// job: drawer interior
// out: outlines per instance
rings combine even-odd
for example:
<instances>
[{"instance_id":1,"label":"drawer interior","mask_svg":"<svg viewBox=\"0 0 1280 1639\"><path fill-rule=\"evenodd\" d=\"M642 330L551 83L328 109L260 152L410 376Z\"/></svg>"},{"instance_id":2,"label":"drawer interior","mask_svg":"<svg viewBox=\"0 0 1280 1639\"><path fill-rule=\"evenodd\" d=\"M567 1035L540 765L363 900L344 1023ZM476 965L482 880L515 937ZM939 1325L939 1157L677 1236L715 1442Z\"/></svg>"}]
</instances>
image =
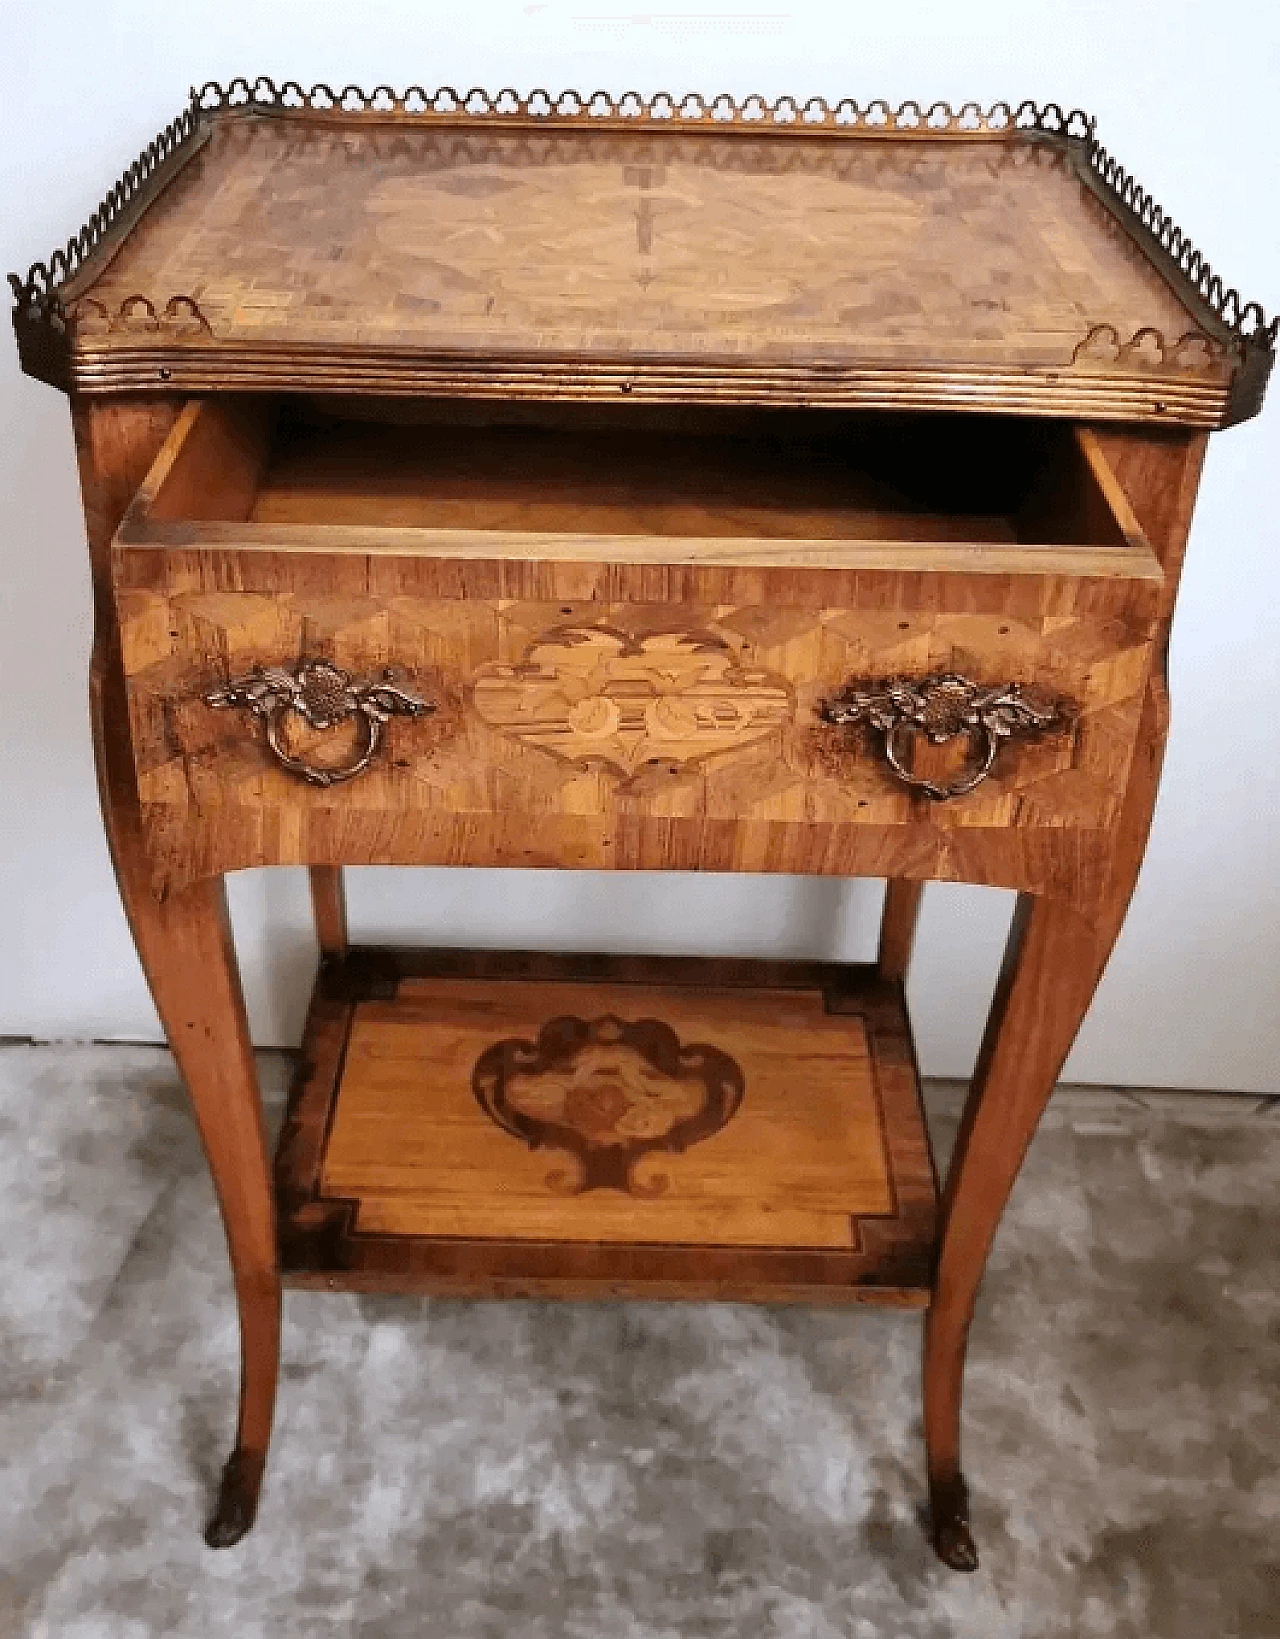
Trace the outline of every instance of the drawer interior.
<instances>
[{"instance_id":1,"label":"drawer interior","mask_svg":"<svg viewBox=\"0 0 1280 1639\"><path fill-rule=\"evenodd\" d=\"M256 533L301 547L320 529L331 548L333 528L419 532L428 549L435 531L451 542L470 535L496 555L520 551L520 536L554 537L668 540L681 557L738 543L747 562L754 546L776 563L779 541L829 549L836 563L843 544L877 542L1130 550L1151 558L1141 531L1091 434L1070 424L975 416L869 415L827 411L682 410L645 406L486 406L444 402L398 411L394 405L245 398L189 404L131 511L131 526L163 536L165 524L239 524L241 544L252 545Z\"/></svg>"}]
</instances>

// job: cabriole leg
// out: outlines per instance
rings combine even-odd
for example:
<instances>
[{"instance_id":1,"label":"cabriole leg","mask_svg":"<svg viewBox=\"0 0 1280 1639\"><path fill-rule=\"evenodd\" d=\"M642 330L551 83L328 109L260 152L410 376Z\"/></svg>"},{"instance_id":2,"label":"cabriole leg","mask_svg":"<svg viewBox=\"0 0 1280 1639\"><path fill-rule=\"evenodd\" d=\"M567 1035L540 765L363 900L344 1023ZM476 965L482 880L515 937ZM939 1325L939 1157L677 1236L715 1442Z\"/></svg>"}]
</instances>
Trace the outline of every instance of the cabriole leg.
<instances>
[{"instance_id":1,"label":"cabriole leg","mask_svg":"<svg viewBox=\"0 0 1280 1639\"><path fill-rule=\"evenodd\" d=\"M281 1290L277 1259L275 1215L260 1095L233 949L222 880L204 881L163 906L130 907L131 921L165 1031L189 1091L220 1206L229 1248L241 1329L241 1388L235 1447L224 1471L218 1501L205 1535L210 1547L228 1547L240 1539L254 1522L271 1429L279 1362Z\"/></svg>"},{"instance_id":2,"label":"cabriole leg","mask_svg":"<svg viewBox=\"0 0 1280 1639\"><path fill-rule=\"evenodd\" d=\"M104 811L121 895L157 1010L190 1096L220 1206L230 1255L241 1330L241 1391L235 1448L224 1471L217 1505L205 1535L210 1547L231 1546L254 1522L271 1429L279 1362L281 1296L273 1193L257 1075L250 1041L222 879L205 880L163 904L152 897L142 864L141 842L130 813L112 805L104 784ZM107 769L113 759L99 740L100 764Z\"/></svg>"},{"instance_id":3,"label":"cabriole leg","mask_svg":"<svg viewBox=\"0 0 1280 1639\"><path fill-rule=\"evenodd\" d=\"M221 879L205 880L166 902L155 900L141 824L109 558L111 535L174 421L179 406L173 400L128 399L74 403L73 412L95 594L95 635L90 677L90 704L103 819L126 915L158 1013L190 1094L227 1234L241 1328L242 1368L237 1437L205 1539L214 1547L234 1544L253 1523L269 1440L278 1374L281 1294L273 1197L259 1091Z\"/></svg>"},{"instance_id":4,"label":"cabriole leg","mask_svg":"<svg viewBox=\"0 0 1280 1639\"><path fill-rule=\"evenodd\" d=\"M925 1321L924 1416L934 1541L940 1557L955 1570L974 1571L979 1563L968 1520L967 1493L960 1462L960 1419L966 1344L977 1292L1000 1218L1042 1113L1093 996L1120 929L1145 848L1164 745L1167 711L1162 681L1154 678L1148 689L1131 772L1108 871L1099 890L1070 901L1023 896L1019 899L1004 963L943 1194L939 1256L932 1302Z\"/></svg>"},{"instance_id":5,"label":"cabriole leg","mask_svg":"<svg viewBox=\"0 0 1280 1639\"><path fill-rule=\"evenodd\" d=\"M976 1570L977 1556L969 1528L966 1490L960 1467L960 1411L966 1342L976 1294L999 1220L1031 1139L1101 974L1095 931L1071 904L1026 897L1020 899L1006 961L944 1193L941 1247L933 1300L925 1322L924 1410L934 1542L941 1559L955 1570Z\"/></svg>"}]
</instances>

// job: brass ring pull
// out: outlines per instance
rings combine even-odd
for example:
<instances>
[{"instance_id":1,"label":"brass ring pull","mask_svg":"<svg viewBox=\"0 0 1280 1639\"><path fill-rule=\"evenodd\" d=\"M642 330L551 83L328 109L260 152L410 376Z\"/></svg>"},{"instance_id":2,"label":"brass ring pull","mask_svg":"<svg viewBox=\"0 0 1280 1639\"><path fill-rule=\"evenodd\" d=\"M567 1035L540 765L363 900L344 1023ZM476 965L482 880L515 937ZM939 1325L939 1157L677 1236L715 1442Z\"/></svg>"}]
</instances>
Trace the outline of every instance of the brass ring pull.
<instances>
[{"instance_id":1,"label":"brass ring pull","mask_svg":"<svg viewBox=\"0 0 1280 1639\"><path fill-rule=\"evenodd\" d=\"M385 722L394 714L416 717L435 712L436 706L391 681L395 674L388 668L381 681L357 684L346 672L324 660L302 660L292 671L276 667L260 667L202 696L209 707L245 709L263 721L267 745L283 769L309 783L324 788L354 778L368 769L382 742ZM290 754L284 739L284 723L291 712L299 714L313 729L324 730L356 717L361 738L354 756L345 764L322 766Z\"/></svg>"},{"instance_id":2,"label":"brass ring pull","mask_svg":"<svg viewBox=\"0 0 1280 1639\"><path fill-rule=\"evenodd\" d=\"M916 680L897 678L850 683L838 696L821 704L819 714L824 721L839 725L865 723L882 732L886 760L897 780L935 801L945 801L971 792L990 775L1003 739L1035 736L1049 729L1065 725L1068 715L1063 702L1027 694L1018 683L984 686L950 672ZM904 762L905 735L921 732L936 745L967 735L973 755L957 776L945 785L914 775Z\"/></svg>"},{"instance_id":3,"label":"brass ring pull","mask_svg":"<svg viewBox=\"0 0 1280 1639\"><path fill-rule=\"evenodd\" d=\"M279 703L263 715L266 742L283 768L318 786L325 787L350 779L365 771L378 748L382 735L382 720L362 710L355 715L362 740L362 747L352 761L344 765L316 765L291 755L283 741L284 718L294 709L290 703Z\"/></svg>"},{"instance_id":4,"label":"brass ring pull","mask_svg":"<svg viewBox=\"0 0 1280 1639\"><path fill-rule=\"evenodd\" d=\"M980 723L969 730L970 734L982 755L946 786L913 775L902 762L899 748L901 736L913 726L900 719L885 731L884 740L886 759L896 776L905 784L919 790L933 800L942 801L967 794L985 779L992 769L998 748L998 740L989 728Z\"/></svg>"}]
</instances>

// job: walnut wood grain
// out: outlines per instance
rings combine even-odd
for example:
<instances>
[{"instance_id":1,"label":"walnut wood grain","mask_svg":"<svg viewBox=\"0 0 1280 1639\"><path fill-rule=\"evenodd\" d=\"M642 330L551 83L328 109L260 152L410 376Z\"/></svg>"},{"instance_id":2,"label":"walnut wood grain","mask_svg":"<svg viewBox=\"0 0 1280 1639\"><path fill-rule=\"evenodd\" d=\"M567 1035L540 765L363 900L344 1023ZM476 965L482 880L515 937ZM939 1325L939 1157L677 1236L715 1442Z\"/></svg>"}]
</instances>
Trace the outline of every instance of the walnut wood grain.
<instances>
[{"instance_id":1,"label":"walnut wood grain","mask_svg":"<svg viewBox=\"0 0 1280 1639\"><path fill-rule=\"evenodd\" d=\"M121 593L140 792L157 889L169 892L194 875L263 863L554 863L595 867L780 869L894 875L894 849L913 851L925 876L966 875L1034 886L1077 868L1080 850L1105 839L1132 747L1151 644L1149 625L1081 616L936 614L927 604L945 591L929 581L888 611L691 604L554 604L178 591ZM1069 731L1004 748L998 770L982 788L922 823L918 803L888 771L872 739L821 723L820 706L852 677L901 669L917 674L963 668L983 676L1037 683L1080 707ZM459 700L427 724L391 723L386 757L337 796L303 786L277 768L250 726L204 705L203 694L236 673L306 650L365 676L394 663L418 690ZM610 689L664 660L673 691L663 722L611 731L607 721L534 718L582 687ZM744 713L731 730L700 723L695 709L710 688ZM619 659L598 685L574 672L569 642ZM1006 830L1018 833L1014 848L989 847ZM668 633L644 650L646 631ZM723 669L704 682L711 658Z\"/></svg>"},{"instance_id":2,"label":"walnut wood grain","mask_svg":"<svg viewBox=\"0 0 1280 1639\"><path fill-rule=\"evenodd\" d=\"M165 379L187 391L321 387L331 391L532 396L581 395L972 408L1211 425L1255 407L1271 355L1255 344L1260 365L1110 187L1087 125L957 123L796 120L793 126L673 119L553 118L328 111L259 104L250 96L242 107L191 108L184 154L148 190L149 206L113 227L109 256L94 257L58 293L65 337L39 323L48 294L33 284L17 311L29 369L88 391L135 390ZM287 255L277 229L290 223Z\"/></svg>"},{"instance_id":3,"label":"walnut wood grain","mask_svg":"<svg viewBox=\"0 0 1280 1639\"><path fill-rule=\"evenodd\" d=\"M1151 822L1168 724L1167 690L1162 653L1145 692L1135 753L1114 831L1105 875L1069 896L1021 897L944 1191L941 1247L933 1303L925 1328L924 1404L935 1543L943 1560L957 1570L972 1571L978 1562L967 1514L967 1491L960 1462L960 1414L968 1330L984 1268L1004 1207L1043 1111L1108 960L1135 885ZM1185 543L1203 451L1201 440L1165 441L1132 433L1118 452L1134 510L1152 532L1153 546L1175 574Z\"/></svg>"},{"instance_id":4,"label":"walnut wood grain","mask_svg":"<svg viewBox=\"0 0 1280 1639\"><path fill-rule=\"evenodd\" d=\"M342 871L335 867L315 866L309 869L309 888L318 943L322 957L339 957L345 953L348 943L346 902Z\"/></svg>"},{"instance_id":5,"label":"walnut wood grain","mask_svg":"<svg viewBox=\"0 0 1280 1639\"><path fill-rule=\"evenodd\" d=\"M773 106L605 106L395 101L281 92L266 82L203 90L69 249L15 283L20 356L31 373L71 387L96 599L92 705L103 811L126 910L159 1012L190 1091L226 1225L243 1340L239 1430L207 1540L230 1544L253 1523L269 1437L279 1355L280 1262L299 1287L499 1295L705 1297L927 1305L924 1425L936 1546L957 1570L977 1564L959 1451L963 1369L974 1300L1007 1195L1118 932L1145 846L1167 726L1166 642L1208 429L1257 410L1276 330L1225 286L1096 143L1089 120L1025 106L1014 116ZM877 967L349 949L340 868L355 863L753 870L888 878ZM1002 884L1022 895L940 1219L903 991L924 880ZM968 796L929 805L893 778L873 737L824 721L822 703L857 678L939 674L1046 689L1064 706L1052 735L1004 747L988 781ZM271 863L308 865L322 962L272 1182L220 874ZM432 692L433 716L391 724L380 762L331 791L290 780L245 725L204 702L231 675L307 657L371 677L392 665ZM912 735L910 774L947 785L953 751ZM290 749L317 751L291 714Z\"/></svg>"},{"instance_id":6,"label":"walnut wood grain","mask_svg":"<svg viewBox=\"0 0 1280 1639\"><path fill-rule=\"evenodd\" d=\"M881 923L877 963L878 970L884 979L891 982L905 983L915 937L923 895L924 883L896 878L887 883Z\"/></svg>"},{"instance_id":7,"label":"walnut wood grain","mask_svg":"<svg viewBox=\"0 0 1280 1639\"><path fill-rule=\"evenodd\" d=\"M900 997L868 972L822 965L356 949L321 976L276 1166L288 1282L365 1290L746 1297L754 1299L922 1304L932 1257L934 1181ZM729 1058L741 1076L741 1104L690 1134L677 1153L652 1148L619 1173L593 1173L549 1137L535 1150L496 1123L476 1096L474 1080L498 1041L535 1039L550 1019L633 1021L672 1030L694 1065L701 1045ZM601 1140L650 1094L615 1092L614 1067L572 1057L577 1076L548 1090L530 1054L522 1107L564 1116L565 1084L588 1131ZM699 1088L686 1080L670 1094L681 1110L699 1105ZM661 1095L663 1077L649 1075L650 1093Z\"/></svg>"},{"instance_id":8,"label":"walnut wood grain","mask_svg":"<svg viewBox=\"0 0 1280 1639\"><path fill-rule=\"evenodd\" d=\"M934 454L926 473L862 423L845 425L834 443L777 428L708 438L651 431L631 469L617 451L603 470L590 461L597 435L581 428L533 429L538 458L569 484L556 534L520 527L543 508L542 473L506 460L502 432L438 428L398 428L381 453L366 426L269 431L262 407L191 406L184 413L119 532L114 559L143 811L158 893L176 891L193 876L262 863L556 864L587 867L765 870L975 879L1035 890L1068 882L1102 856L1128 763L1161 597L1162 572L1094 437L972 425L956 447L936 422L913 429ZM823 705L852 677L940 672L1036 685L1073 706L1062 732L1003 748L996 776L927 820L866 735L822 722ZM227 677L307 655L371 677L390 664L442 705L430 721L389 725L387 755L340 794L310 790L278 769L249 726L202 703ZM876 527L888 491L932 528L954 501L953 533L998 503L1025 543L790 538L796 513L852 495L858 505L826 513L832 531ZM420 519L457 504L481 509L480 528L445 529L301 522L374 501L394 479ZM757 454L790 485L771 507L774 537L706 533L760 525L749 505L725 510L718 484L738 481ZM616 563L601 562L602 537L573 533L583 505L614 515ZM1028 499L1042 475L1061 500L1061 543ZM250 516L287 495L290 521L268 525ZM244 459L210 464L206 448L248 450ZM968 456L991 445L991 463L974 473ZM208 417L233 424L215 435L200 432ZM261 471L252 495L241 474Z\"/></svg>"},{"instance_id":9,"label":"walnut wood grain","mask_svg":"<svg viewBox=\"0 0 1280 1639\"><path fill-rule=\"evenodd\" d=\"M121 896L152 996L188 1089L218 1197L230 1254L241 1329L241 1388L236 1440L206 1537L211 1546L229 1546L253 1524L270 1435L279 1358L280 1292L274 1210L261 1105L222 883L214 878L157 904L147 885L146 844L140 829L116 614L109 590L108 545L125 505L176 416L177 406L166 400L74 405L74 424L95 592L95 633L90 675L90 700L103 817Z\"/></svg>"},{"instance_id":10,"label":"walnut wood grain","mask_svg":"<svg viewBox=\"0 0 1280 1639\"><path fill-rule=\"evenodd\" d=\"M589 406L505 407L481 417L461 401L416 404L404 419L386 400L361 400L342 416L316 402L239 398L192 400L129 508L121 539L141 546L179 539L263 549L302 544L340 546L366 539L374 549L482 563L543 555L563 565L701 563L719 566L863 568L906 561L954 566L966 545L975 564L999 571L1052 568L1065 546L1078 573L1128 576L1150 555L1094 432L1000 418L870 417L863 414L691 409L677 414L637 405L598 411Z\"/></svg>"}]
</instances>

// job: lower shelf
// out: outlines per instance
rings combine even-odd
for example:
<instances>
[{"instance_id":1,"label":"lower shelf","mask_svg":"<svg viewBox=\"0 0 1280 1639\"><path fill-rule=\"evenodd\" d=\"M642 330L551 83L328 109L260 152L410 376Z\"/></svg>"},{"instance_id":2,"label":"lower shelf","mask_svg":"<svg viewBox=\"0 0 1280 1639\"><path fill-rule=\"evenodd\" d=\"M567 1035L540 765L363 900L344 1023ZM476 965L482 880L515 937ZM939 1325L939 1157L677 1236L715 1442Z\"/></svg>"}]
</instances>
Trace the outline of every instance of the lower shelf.
<instances>
[{"instance_id":1,"label":"lower shelf","mask_svg":"<svg viewBox=\"0 0 1280 1639\"><path fill-rule=\"evenodd\" d=\"M938 1197L902 993L869 968L815 964L358 949L322 965L275 1168L286 1283L334 1289L522 1296L707 1297L761 1301L929 1303Z\"/></svg>"}]
</instances>

